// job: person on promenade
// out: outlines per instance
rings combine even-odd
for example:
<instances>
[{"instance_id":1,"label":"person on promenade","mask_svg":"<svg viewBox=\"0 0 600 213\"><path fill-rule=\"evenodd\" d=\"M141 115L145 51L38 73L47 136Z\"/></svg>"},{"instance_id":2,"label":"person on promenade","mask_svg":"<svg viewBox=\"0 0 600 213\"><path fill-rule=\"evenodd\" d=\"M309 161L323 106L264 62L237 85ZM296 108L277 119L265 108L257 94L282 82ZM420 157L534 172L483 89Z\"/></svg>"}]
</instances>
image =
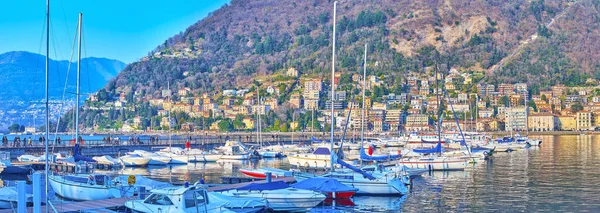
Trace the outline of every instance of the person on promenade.
<instances>
[{"instance_id":1,"label":"person on promenade","mask_svg":"<svg viewBox=\"0 0 600 213\"><path fill-rule=\"evenodd\" d=\"M30 136L28 139L28 144L30 147L34 145L32 143L32 139Z\"/></svg>"},{"instance_id":2,"label":"person on promenade","mask_svg":"<svg viewBox=\"0 0 600 213\"><path fill-rule=\"evenodd\" d=\"M60 145L61 145L61 139L59 136L57 139L57 144Z\"/></svg>"}]
</instances>

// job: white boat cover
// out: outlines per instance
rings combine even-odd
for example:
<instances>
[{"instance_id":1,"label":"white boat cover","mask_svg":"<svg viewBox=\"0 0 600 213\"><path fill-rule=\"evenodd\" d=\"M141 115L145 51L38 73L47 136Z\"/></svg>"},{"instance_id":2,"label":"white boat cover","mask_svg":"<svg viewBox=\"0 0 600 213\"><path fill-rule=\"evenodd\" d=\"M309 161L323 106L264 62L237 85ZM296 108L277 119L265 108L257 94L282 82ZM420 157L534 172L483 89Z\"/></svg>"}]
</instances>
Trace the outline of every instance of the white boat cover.
<instances>
[{"instance_id":1,"label":"white boat cover","mask_svg":"<svg viewBox=\"0 0 600 213\"><path fill-rule=\"evenodd\" d=\"M146 190L160 189L161 188L172 187L173 185L169 183L153 180L140 175L135 175L136 181L136 182L133 187L145 187ZM124 175L113 178L113 182L119 181L117 182L126 183L127 183L128 179L129 176Z\"/></svg>"},{"instance_id":2,"label":"white boat cover","mask_svg":"<svg viewBox=\"0 0 600 213\"><path fill-rule=\"evenodd\" d=\"M263 198L246 198L248 197L240 198L232 197L228 196L218 193L212 192L208 192L209 200L212 203L222 203L222 206L226 208L234 209L245 208L265 207L267 206L267 200Z\"/></svg>"}]
</instances>

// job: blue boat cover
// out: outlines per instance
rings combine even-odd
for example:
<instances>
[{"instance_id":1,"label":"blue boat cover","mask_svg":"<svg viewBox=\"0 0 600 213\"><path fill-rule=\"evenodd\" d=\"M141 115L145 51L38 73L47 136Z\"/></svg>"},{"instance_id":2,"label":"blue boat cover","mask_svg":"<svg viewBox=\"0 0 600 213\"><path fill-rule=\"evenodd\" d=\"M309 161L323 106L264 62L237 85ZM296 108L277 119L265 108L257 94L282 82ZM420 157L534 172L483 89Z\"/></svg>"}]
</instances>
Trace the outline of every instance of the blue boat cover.
<instances>
[{"instance_id":1,"label":"blue boat cover","mask_svg":"<svg viewBox=\"0 0 600 213\"><path fill-rule=\"evenodd\" d=\"M431 153L440 153L442 152L442 148L441 143L438 143L436 147L429 149L413 149L413 152L418 153L422 153L426 154Z\"/></svg>"},{"instance_id":2,"label":"blue boat cover","mask_svg":"<svg viewBox=\"0 0 600 213\"><path fill-rule=\"evenodd\" d=\"M317 139L313 136L311 139L313 143L318 143L323 142L323 140L319 140Z\"/></svg>"},{"instance_id":3,"label":"blue boat cover","mask_svg":"<svg viewBox=\"0 0 600 213\"><path fill-rule=\"evenodd\" d=\"M360 156L361 160L370 161L381 161L394 160L402 157L402 155L401 154L397 155L379 156L370 156L365 153L364 148L360 148Z\"/></svg>"},{"instance_id":4,"label":"blue boat cover","mask_svg":"<svg viewBox=\"0 0 600 213\"><path fill-rule=\"evenodd\" d=\"M335 179L331 178L316 177L314 178L310 178L292 185L290 185L294 188L303 189L321 192L340 192L357 191L357 188L350 187L343 184Z\"/></svg>"},{"instance_id":5,"label":"blue boat cover","mask_svg":"<svg viewBox=\"0 0 600 213\"><path fill-rule=\"evenodd\" d=\"M79 144L75 144L74 148L73 149L73 157L76 163L77 162L82 161L91 162L95 162L97 161L91 158L81 155L79 148Z\"/></svg>"},{"instance_id":6,"label":"blue boat cover","mask_svg":"<svg viewBox=\"0 0 600 213\"><path fill-rule=\"evenodd\" d=\"M500 139L496 139L496 142L501 143L509 143L514 141L512 137L504 137Z\"/></svg>"},{"instance_id":7,"label":"blue boat cover","mask_svg":"<svg viewBox=\"0 0 600 213\"><path fill-rule=\"evenodd\" d=\"M316 149L313 153L313 154L320 155L329 155L331 154L329 149L328 148L320 147Z\"/></svg>"},{"instance_id":8,"label":"blue boat cover","mask_svg":"<svg viewBox=\"0 0 600 213\"><path fill-rule=\"evenodd\" d=\"M288 188L289 186L288 184L283 181L274 181L276 182L264 183L252 183L242 187L236 189L239 190L260 190L258 191L267 190L275 190L279 189Z\"/></svg>"}]
</instances>

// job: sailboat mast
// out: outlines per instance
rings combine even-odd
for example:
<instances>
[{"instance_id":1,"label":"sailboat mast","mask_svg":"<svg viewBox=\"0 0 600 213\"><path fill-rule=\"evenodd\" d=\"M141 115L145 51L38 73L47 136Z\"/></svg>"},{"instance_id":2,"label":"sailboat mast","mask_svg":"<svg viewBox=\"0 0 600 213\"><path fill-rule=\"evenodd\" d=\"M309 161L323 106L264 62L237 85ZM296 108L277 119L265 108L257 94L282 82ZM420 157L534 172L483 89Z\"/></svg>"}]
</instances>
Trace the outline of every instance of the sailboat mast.
<instances>
[{"instance_id":1,"label":"sailboat mast","mask_svg":"<svg viewBox=\"0 0 600 213\"><path fill-rule=\"evenodd\" d=\"M336 46L335 48L336 42L336 13L337 1L334 1L333 22L333 31L332 38L333 36L332 55L332 61L331 84L331 123L330 127L331 131L330 154L330 170L333 171L334 165L334 112L334 108L335 86L335 52Z\"/></svg>"},{"instance_id":2,"label":"sailboat mast","mask_svg":"<svg viewBox=\"0 0 600 213\"><path fill-rule=\"evenodd\" d=\"M361 127L361 143L360 147L363 148L364 144L364 123L366 111L365 103L366 104L365 98L366 82L366 69L367 61L366 63L367 57L367 43L365 43L364 57L363 70L363 76L362 95L362 100ZM360 162L362 167L362 159Z\"/></svg>"},{"instance_id":3,"label":"sailboat mast","mask_svg":"<svg viewBox=\"0 0 600 213\"><path fill-rule=\"evenodd\" d=\"M438 145L441 144L441 127L442 129L441 123L442 125L441 118L441 108L440 91L438 80L438 66L437 63L434 69L435 71L435 77L436 86L435 91L437 103L437 110L436 114L437 120L437 125L438 141Z\"/></svg>"},{"instance_id":4,"label":"sailboat mast","mask_svg":"<svg viewBox=\"0 0 600 213\"><path fill-rule=\"evenodd\" d=\"M82 141L79 141L79 110L80 88L80 79L81 69L80 71L81 65L81 57L82 29L82 13L79 13L78 32L78 59L77 68L76 97L75 119L75 140L76 144L78 144Z\"/></svg>"},{"instance_id":5,"label":"sailboat mast","mask_svg":"<svg viewBox=\"0 0 600 213\"><path fill-rule=\"evenodd\" d=\"M45 107L46 121L45 136L46 140L44 141L45 145L45 189L46 193L45 200L46 204L48 204L48 199L49 185L48 181L49 169L48 159L49 155L48 152L49 130L50 126L49 125L49 39L50 15L50 0L46 0L46 48L45 71ZM45 205L45 212L48 213L49 209L48 205Z\"/></svg>"},{"instance_id":6,"label":"sailboat mast","mask_svg":"<svg viewBox=\"0 0 600 213\"><path fill-rule=\"evenodd\" d=\"M170 107L168 111L168 121L169 127L168 131L169 135L169 150L172 151L172 147L171 132L171 108L173 107ZM170 86L170 81L168 81L168 101L170 105L171 103L170 99L171 95Z\"/></svg>"}]
</instances>

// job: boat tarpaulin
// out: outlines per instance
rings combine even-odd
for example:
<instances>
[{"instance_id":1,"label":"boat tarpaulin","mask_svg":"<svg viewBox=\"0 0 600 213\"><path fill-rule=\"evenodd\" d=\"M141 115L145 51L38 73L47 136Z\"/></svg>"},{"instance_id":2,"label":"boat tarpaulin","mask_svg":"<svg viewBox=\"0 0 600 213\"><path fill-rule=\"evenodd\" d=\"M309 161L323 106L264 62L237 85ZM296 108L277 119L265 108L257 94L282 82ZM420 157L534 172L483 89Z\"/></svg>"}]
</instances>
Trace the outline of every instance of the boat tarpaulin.
<instances>
[{"instance_id":1,"label":"boat tarpaulin","mask_svg":"<svg viewBox=\"0 0 600 213\"><path fill-rule=\"evenodd\" d=\"M141 175L135 175L135 181L136 179L134 186L137 187L145 187L146 190L160 189L161 188L172 187L173 185L169 183L153 180L145 177ZM120 175L122 176L114 177L113 182L127 183L129 176L125 175Z\"/></svg>"},{"instance_id":2,"label":"boat tarpaulin","mask_svg":"<svg viewBox=\"0 0 600 213\"><path fill-rule=\"evenodd\" d=\"M73 157L76 163L77 162L82 161L91 162L95 162L97 161L89 157L84 157L86 156L81 155L79 148L79 144L75 144L73 148Z\"/></svg>"},{"instance_id":3,"label":"boat tarpaulin","mask_svg":"<svg viewBox=\"0 0 600 213\"><path fill-rule=\"evenodd\" d=\"M0 188L0 200L7 201L11 201L16 202L18 193L16 187L4 187Z\"/></svg>"},{"instance_id":4,"label":"boat tarpaulin","mask_svg":"<svg viewBox=\"0 0 600 213\"><path fill-rule=\"evenodd\" d=\"M274 181L276 182L264 183L252 183L242 187L237 188L237 190L260 190L258 191L267 190L275 190L279 189L288 188L289 186L288 184L283 181Z\"/></svg>"},{"instance_id":5,"label":"boat tarpaulin","mask_svg":"<svg viewBox=\"0 0 600 213\"><path fill-rule=\"evenodd\" d=\"M267 200L264 198L254 198L246 197L240 198L223 195L219 193L213 192L208 192L208 200L212 203L217 203L222 205L220 206L230 209L242 209L246 208L267 207Z\"/></svg>"},{"instance_id":6,"label":"boat tarpaulin","mask_svg":"<svg viewBox=\"0 0 600 213\"><path fill-rule=\"evenodd\" d=\"M438 143L436 147L429 149L413 149L413 152L418 153L425 153L423 154L432 153L440 153L442 152L442 148L441 143Z\"/></svg>"},{"instance_id":7,"label":"boat tarpaulin","mask_svg":"<svg viewBox=\"0 0 600 213\"><path fill-rule=\"evenodd\" d=\"M318 143L323 142L323 140L319 140L317 139L313 136L311 139L312 142L314 143Z\"/></svg>"},{"instance_id":8,"label":"boat tarpaulin","mask_svg":"<svg viewBox=\"0 0 600 213\"><path fill-rule=\"evenodd\" d=\"M368 161L382 161L393 160L401 158L402 156L401 154L397 155L391 155L383 156L385 155L377 156L370 156L365 153L364 148L360 148L360 156L361 160Z\"/></svg>"},{"instance_id":9,"label":"boat tarpaulin","mask_svg":"<svg viewBox=\"0 0 600 213\"><path fill-rule=\"evenodd\" d=\"M351 187L345 185L335 179L331 178L316 177L314 178L310 178L292 185L292 187L300 189L304 189L309 190L321 192L341 192L358 191L358 189Z\"/></svg>"},{"instance_id":10,"label":"boat tarpaulin","mask_svg":"<svg viewBox=\"0 0 600 213\"><path fill-rule=\"evenodd\" d=\"M318 147L313 153L313 154L318 155L330 155L331 153L329 149L327 148L322 147Z\"/></svg>"}]
</instances>

